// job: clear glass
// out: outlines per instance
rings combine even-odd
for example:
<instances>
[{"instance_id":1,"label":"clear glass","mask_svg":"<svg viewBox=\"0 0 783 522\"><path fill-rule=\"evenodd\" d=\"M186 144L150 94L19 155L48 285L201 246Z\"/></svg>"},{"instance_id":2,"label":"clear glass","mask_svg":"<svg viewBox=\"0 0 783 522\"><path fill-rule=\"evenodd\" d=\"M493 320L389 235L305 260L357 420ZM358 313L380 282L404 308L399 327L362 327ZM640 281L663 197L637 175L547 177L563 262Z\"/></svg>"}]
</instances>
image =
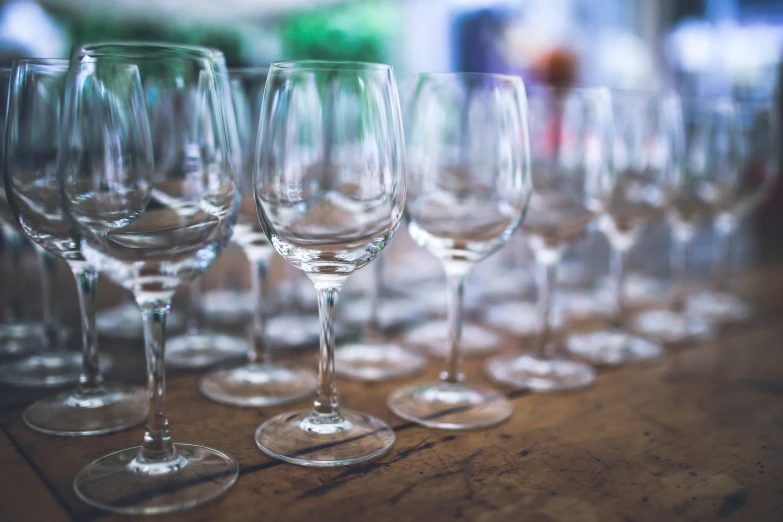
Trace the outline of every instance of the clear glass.
<instances>
[{"instance_id":1,"label":"clear glass","mask_svg":"<svg viewBox=\"0 0 783 522\"><path fill-rule=\"evenodd\" d=\"M734 237L739 226L746 217L755 210L772 191L778 172L780 134L774 99L751 100L739 99L734 101L735 112L740 132L741 155L735 171L724 172L724 176L706 183L703 190L709 195L713 207L712 222L715 239L715 260L712 288L692 295L688 305L693 312L705 316L712 322L721 323L744 320L750 317L752 310L751 306L731 291L732 271L732 246Z\"/></svg>"},{"instance_id":2,"label":"clear glass","mask_svg":"<svg viewBox=\"0 0 783 522\"><path fill-rule=\"evenodd\" d=\"M207 325L203 310L204 295L203 286L203 278L197 278L189 284L189 296L185 313L185 332L179 335L168 337L166 344L166 364L172 368L200 369L213 367L220 364L242 359L250 348L246 339L223 333ZM176 112L180 99L178 95L172 91L161 87L159 78L145 81L144 85L147 108L151 118L151 136L158 155L172 154L162 149L172 147L169 138L171 134L169 115ZM238 131L245 128L247 122L236 113ZM236 225L233 239L240 235L241 224ZM238 313L244 313L239 307L235 307ZM238 136L241 142L242 132L238 132Z\"/></svg>"},{"instance_id":3,"label":"clear glass","mask_svg":"<svg viewBox=\"0 0 783 522\"><path fill-rule=\"evenodd\" d=\"M231 237L239 206L241 164L223 54L206 48L163 44L111 43L89 44L74 50L66 89L59 177L69 224L80 233L83 256L107 276L133 293L143 316L147 363L149 415L142 445L104 456L82 469L74 479L75 492L84 502L111 511L129 514L147 514L168 512L197 505L221 494L237 480L238 466L232 458L215 449L172 442L166 411L165 376L165 324L174 291L201 275L221 253ZM145 98L176 99L177 103L145 103ZM177 108L158 114L151 108Z\"/></svg>"},{"instance_id":4,"label":"clear glass","mask_svg":"<svg viewBox=\"0 0 783 522\"><path fill-rule=\"evenodd\" d=\"M20 282L23 271L23 249L26 237L8 205L4 186L0 183L0 231L3 243L4 293L4 305L0 327L0 356L15 357L43 351L46 341L44 324L40 321L31 321L24 317L22 298L23 292ZM6 382L6 377L18 381L21 376L23 382L32 377L31 385L38 385L40 380L36 378L37 372L32 373L23 369L32 367L45 368L45 364L37 364L42 358L32 358L27 360L21 369L18 364L8 368L8 372L0 373L0 382ZM56 345L48 347L47 354L62 361L72 361L76 364L67 364L72 371L69 375L61 373L54 374L58 381L57 385L77 381L81 363L70 354L60 354ZM3 67L0 71L0 144L3 142L11 69ZM0 145L0 165L4 165L3 153ZM41 273L41 281L46 278L48 274ZM51 313L44 313L48 317L54 317ZM48 299L43 302L48 304Z\"/></svg>"},{"instance_id":5,"label":"clear glass","mask_svg":"<svg viewBox=\"0 0 783 522\"><path fill-rule=\"evenodd\" d=\"M317 375L312 370L273 362L266 338L267 317L270 309L267 275L270 261L275 251L260 225L256 211L253 195L252 171L253 145L257 127L252 123L259 121L267 69L244 68L229 71L233 103L237 120L237 127L244 163L244 188L238 221L235 228L233 239L243 250L249 261L251 285L251 294L254 298L252 317L248 325L248 338L247 363L235 368L217 370L206 375L200 381L200 391L210 399L231 405L258 407L277 405L300 400L315 391L317 384Z\"/></svg>"},{"instance_id":6,"label":"clear glass","mask_svg":"<svg viewBox=\"0 0 783 522\"><path fill-rule=\"evenodd\" d=\"M143 324L138 305L129 293L118 305L99 311L96 317L96 326L100 335L111 339L134 340L143 338ZM171 332L181 330L183 324L182 315L172 311L167 319L167 331Z\"/></svg>"},{"instance_id":7,"label":"clear glass","mask_svg":"<svg viewBox=\"0 0 783 522\"><path fill-rule=\"evenodd\" d=\"M30 428L47 434L69 436L92 435L115 432L142 422L146 414L146 402L142 388L104 384L99 364L95 326L95 292L98 274L85 260L63 215L57 173L61 103L68 61L28 59L15 62L12 71L7 117L5 149L5 183L9 206L27 235L40 246L65 260L76 278L81 314L82 342L82 369L77 390L38 400L25 410L22 418ZM51 339L58 335L52 332Z\"/></svg>"},{"instance_id":8,"label":"clear glass","mask_svg":"<svg viewBox=\"0 0 783 522\"><path fill-rule=\"evenodd\" d=\"M336 370L339 375L359 380L378 381L408 376L423 371L428 361L424 356L398 344L387 341L380 322L379 311L383 287L383 273L384 259L382 255L373 266L373 275L369 290L369 317L357 342L343 344L338 349L339 356L336 365Z\"/></svg>"},{"instance_id":9,"label":"clear glass","mask_svg":"<svg viewBox=\"0 0 783 522\"><path fill-rule=\"evenodd\" d=\"M647 224L661 217L677 192L682 179L682 115L679 99L676 95L620 91L613 93L615 130L614 151L615 184L611 197L600 220L600 225L612 248L611 273L614 289L613 311L609 328L582 335L571 336L566 343L569 351L596 364L615 365L646 361L660 357L663 353L662 345L630 332L625 325L625 302L626 258L630 249L634 246Z\"/></svg>"},{"instance_id":10,"label":"clear glass","mask_svg":"<svg viewBox=\"0 0 783 522\"><path fill-rule=\"evenodd\" d=\"M321 323L319 381L314 408L286 413L267 420L256 430L256 442L263 451L274 457L300 465L321 466L345 465L372 459L389 451L395 439L392 429L384 422L365 413L339 408L335 383L335 305L344 280L378 256L397 230L405 202L405 149L397 88L391 66L348 62L277 62L270 67L262 108L256 152L254 184L256 207L265 233L281 256L309 277L317 290Z\"/></svg>"},{"instance_id":11,"label":"clear glass","mask_svg":"<svg viewBox=\"0 0 783 522\"><path fill-rule=\"evenodd\" d=\"M713 331L705 315L688 305L691 295L689 273L691 243L698 227L716 213L720 214L722 208L742 208L756 197L750 191L741 193L737 180L743 155L742 131L735 104L729 99L683 100L685 155L682 184L668 209L667 216L672 235L672 268L674 276L673 298L669 308L653 310L637 315L634 322L635 329L640 333L665 343L677 343L711 336Z\"/></svg>"},{"instance_id":12,"label":"clear glass","mask_svg":"<svg viewBox=\"0 0 783 522\"><path fill-rule=\"evenodd\" d=\"M201 277L189 284L189 296L187 308L185 315L185 332L167 339L166 347L167 351L166 364L172 368L200 369L212 367L219 364L240 359L248 352L249 346L245 339L216 331L206 326L202 310L203 294L203 281Z\"/></svg>"},{"instance_id":13,"label":"clear glass","mask_svg":"<svg viewBox=\"0 0 783 522\"><path fill-rule=\"evenodd\" d=\"M485 370L493 380L513 387L540 392L557 391L581 388L592 385L596 378L594 370L588 364L563 357L559 340L552 338L553 315L557 268L566 247L584 236L590 224L600 215L608 201L613 187L612 147L613 127L611 98L608 90L602 88L564 89L540 87L532 91L528 99L533 160L533 177L534 191L523 228L537 263L539 330L535 354L494 357L487 362Z\"/></svg>"},{"instance_id":14,"label":"clear glass","mask_svg":"<svg viewBox=\"0 0 783 522\"><path fill-rule=\"evenodd\" d=\"M466 383L460 368L464 281L473 266L505 245L520 222L532 191L525 88L520 78L500 75L466 73L462 74L425 74L417 76L407 111L406 127L409 158L409 199L406 213L412 238L441 261L447 277L449 336L450 351L439 381L414 384L395 390L386 401L394 414L426 426L445 429L468 429L492 426L504 421L512 414L513 406L501 392L486 386Z\"/></svg>"}]
</instances>

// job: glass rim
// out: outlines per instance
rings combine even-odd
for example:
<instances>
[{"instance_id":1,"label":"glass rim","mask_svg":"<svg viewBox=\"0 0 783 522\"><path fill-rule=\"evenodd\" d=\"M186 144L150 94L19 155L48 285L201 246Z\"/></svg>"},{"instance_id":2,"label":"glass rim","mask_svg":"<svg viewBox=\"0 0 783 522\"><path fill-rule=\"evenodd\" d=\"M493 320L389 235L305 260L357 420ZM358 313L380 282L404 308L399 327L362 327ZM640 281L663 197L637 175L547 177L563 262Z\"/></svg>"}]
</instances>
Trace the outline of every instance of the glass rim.
<instances>
[{"instance_id":1,"label":"glass rim","mask_svg":"<svg viewBox=\"0 0 783 522\"><path fill-rule=\"evenodd\" d=\"M270 75L274 70L293 71L364 71L368 72L377 71L393 71L392 65L372 62L352 61L308 60L285 60L283 61L276 61L271 63L269 69Z\"/></svg>"},{"instance_id":2,"label":"glass rim","mask_svg":"<svg viewBox=\"0 0 783 522\"><path fill-rule=\"evenodd\" d=\"M69 64L69 60L65 58L20 58L13 61L10 70L12 70L18 66L54 67L61 66L67 68Z\"/></svg>"},{"instance_id":3,"label":"glass rim","mask_svg":"<svg viewBox=\"0 0 783 522\"><path fill-rule=\"evenodd\" d=\"M228 67L227 69L229 74L249 74L268 75L269 70L269 66L240 66L236 67Z\"/></svg>"},{"instance_id":4,"label":"glass rim","mask_svg":"<svg viewBox=\"0 0 783 522\"><path fill-rule=\"evenodd\" d=\"M529 93L535 93L548 92L546 93L556 92L561 93L565 96L573 94L583 95L594 94L611 95L612 92L610 88L606 86L596 85L576 85L565 87L555 86L539 82L531 82L527 85Z\"/></svg>"},{"instance_id":5,"label":"glass rim","mask_svg":"<svg viewBox=\"0 0 783 522\"><path fill-rule=\"evenodd\" d=\"M138 57L140 54L139 50L153 50L186 51L214 58L224 57L223 52L217 48L167 42L151 41L151 42L132 40L107 40L94 42L85 43L74 46L74 54L90 56L115 56ZM102 48L117 48L114 52L101 51Z\"/></svg>"},{"instance_id":6,"label":"glass rim","mask_svg":"<svg viewBox=\"0 0 783 522\"><path fill-rule=\"evenodd\" d=\"M414 75L411 79L414 81L424 78L469 78L473 77L477 78L500 79L520 82L524 84L524 81L521 76L517 75L501 73L475 72L422 72Z\"/></svg>"}]
</instances>

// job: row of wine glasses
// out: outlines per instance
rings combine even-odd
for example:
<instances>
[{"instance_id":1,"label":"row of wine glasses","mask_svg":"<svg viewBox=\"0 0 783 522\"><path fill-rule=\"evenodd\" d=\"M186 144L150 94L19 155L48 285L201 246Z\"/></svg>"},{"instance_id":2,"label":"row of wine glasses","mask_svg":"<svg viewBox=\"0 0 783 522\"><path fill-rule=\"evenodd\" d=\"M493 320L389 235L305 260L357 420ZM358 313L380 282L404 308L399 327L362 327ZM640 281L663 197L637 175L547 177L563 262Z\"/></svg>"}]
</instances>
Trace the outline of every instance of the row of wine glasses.
<instances>
[{"instance_id":1,"label":"row of wine glasses","mask_svg":"<svg viewBox=\"0 0 783 522\"><path fill-rule=\"evenodd\" d=\"M698 316L680 295L670 308L626 319L623 303L624 258L645 225L659 216L668 216L678 242L684 279L691 230L700 219L736 220L757 205L771 183L772 161L748 167L746 124L755 140L772 130L772 110L743 118L739 105L723 100L707 104L692 121L676 96L610 92L606 88L536 89L527 91L519 77L488 74L420 74L413 83L403 119L393 70L387 65L344 62L277 62L264 74L256 70L228 71L221 51L189 46L121 42L78 45L70 60L20 59L11 70L3 165L10 218L40 247L66 260L76 277L82 313L83 368L77 391L36 402L25 413L25 423L42 432L61 435L107 434L148 420L142 445L104 456L78 472L73 486L85 503L123 513L157 513L183 508L214 498L236 482L239 467L231 457L213 448L172 442L165 407L165 325L174 291L205 273L232 239L250 260L253 309L246 340L239 340L248 362L206 373L198 384L203 394L218 402L242 406L270 406L296 401L315 391L314 407L269 417L254 433L258 448L276 458L301 465L332 466L361 462L386 453L396 440L393 429L379 418L338 406L335 373L371 380L412 374L425 366L424 357L381 339L375 296L364 338L335 356L335 310L345 280L381 254L405 217L412 239L442 262L448 289L448 354L439 381L405 385L388 396L388 407L399 416L432 428L465 429L493 426L508 418L514 409L506 395L490 386L466 382L461 371L464 282L474 265L504 247L520 224L538 262L539 321L537 353L489 358L485 370L493 381L535 391L581 388L596 381L592 363L603 365L649 360L662 355L662 328L678 324L660 314L682 315L687 326ZM565 249L596 226L612 244L616 300L609 329L560 339L552 319L556 269ZM267 326L271 311L266 274L274 251L312 280L318 299L320 335L319 373L272 361ZM98 272L131 292L142 312L148 379L147 390L104 383L96 349L95 294ZM182 360L230 356L215 343L183 342ZM204 336L203 324L185 334ZM383 272L376 261L376 293ZM759 146L759 157L770 158L769 150Z\"/></svg>"}]
</instances>

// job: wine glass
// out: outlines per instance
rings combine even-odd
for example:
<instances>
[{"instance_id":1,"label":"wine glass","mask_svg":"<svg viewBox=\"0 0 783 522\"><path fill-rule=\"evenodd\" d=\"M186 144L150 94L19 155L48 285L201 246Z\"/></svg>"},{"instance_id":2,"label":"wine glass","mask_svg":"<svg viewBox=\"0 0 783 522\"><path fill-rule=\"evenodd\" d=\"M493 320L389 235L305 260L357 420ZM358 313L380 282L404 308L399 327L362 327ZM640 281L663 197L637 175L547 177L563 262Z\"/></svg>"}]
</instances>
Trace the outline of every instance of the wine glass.
<instances>
[{"instance_id":1,"label":"wine glass","mask_svg":"<svg viewBox=\"0 0 783 522\"><path fill-rule=\"evenodd\" d=\"M540 326L534 355L494 357L487 362L486 371L493 380L519 388L528 388L534 391L555 391L587 387L595 382L595 372L588 364L561 357L558 342L551 339L551 316L558 264L566 247L584 235L590 225L602 212L612 190L613 179L612 158L612 106L609 91L603 88L575 88L567 90L541 87L531 91L528 99L533 162L533 178L534 190L527 219L522 228L536 257L539 315Z\"/></svg>"},{"instance_id":2,"label":"wine glass","mask_svg":"<svg viewBox=\"0 0 783 522\"><path fill-rule=\"evenodd\" d=\"M111 433L137 424L145 420L147 404L144 389L121 385L105 385L100 371L95 326L95 293L98 274L81 254L77 238L73 237L62 212L57 170L62 93L68 62L64 60L24 59L15 62L12 71L5 144L5 185L9 205L27 235L40 246L64 259L72 271L76 280L81 310L83 350L83 367L77 390L38 400L27 408L23 415L24 422L31 428L47 434L72 436Z\"/></svg>"},{"instance_id":3,"label":"wine glass","mask_svg":"<svg viewBox=\"0 0 783 522\"><path fill-rule=\"evenodd\" d=\"M571 336L566 343L569 351L594 363L609 365L618 365L657 358L664 353L659 344L629 332L625 325L625 270L627 254L637 241L647 224L660 217L676 192L681 179L682 139L682 118L679 98L674 95L639 91L635 92L619 91L613 94L615 126L614 165L616 178L613 192L604 213L598 221L612 248L611 272L614 280L614 301L610 328L582 335Z\"/></svg>"},{"instance_id":4,"label":"wine glass","mask_svg":"<svg viewBox=\"0 0 783 522\"><path fill-rule=\"evenodd\" d=\"M397 230L405 202L405 152L397 88L392 68L386 65L354 62L297 61L271 64L261 114L255 160L254 184L256 205L263 229L279 254L309 277L317 290L321 323L319 382L314 408L286 413L269 419L256 430L256 443L267 454L292 463L315 466L345 465L371 459L388 451L395 441L394 431L381 420L361 412L339 408L335 384L334 333L335 309L340 288L348 277L378 256Z\"/></svg>"},{"instance_id":5,"label":"wine glass","mask_svg":"<svg viewBox=\"0 0 783 522\"><path fill-rule=\"evenodd\" d=\"M146 514L168 512L200 504L221 494L237 480L238 466L232 458L220 451L197 445L173 443L165 410L165 324L173 294L179 287L197 278L215 261L229 241L239 208L241 164L224 58L221 52L194 46L123 42L90 44L75 48L68 75L59 174L66 211L72 226L82 234L82 253L105 275L132 292L143 313L150 412L142 445L111 453L84 467L73 480L76 494L87 503L111 511L129 514ZM178 99L169 115L169 132L158 134L158 139L184 146L154 151L143 85L156 84L159 95Z\"/></svg>"},{"instance_id":6,"label":"wine glass","mask_svg":"<svg viewBox=\"0 0 783 522\"><path fill-rule=\"evenodd\" d=\"M224 362L241 359L250 349L246 339L220 332L206 325L206 319L203 313L203 277L199 277L188 284L188 297L184 311L185 331L178 335L168 337L166 343L166 364L172 368L198 369L211 367ZM153 146L153 152L160 169L183 169L182 160L196 162L192 158L196 153L193 149L197 144L182 139L183 127L194 124L186 118L176 118L182 103L196 103L185 99L199 99L201 86L196 82L183 86L172 85L169 77L146 76L143 84ZM159 193L154 193L153 198L159 197Z\"/></svg>"},{"instance_id":7,"label":"wine glass","mask_svg":"<svg viewBox=\"0 0 783 522\"><path fill-rule=\"evenodd\" d=\"M667 343L676 343L709 337L714 332L705 316L688 306L690 291L689 275L691 247L694 236L700 224L709 218L720 199L719 193L725 189L724 180L730 181L737 176L742 153L741 132L734 105L730 100L722 98L687 100L683 102L685 158L681 185L667 209L667 216L672 236L672 250L671 255L674 277L674 296L668 308L651 310L637 315L634 319L634 329L645 336Z\"/></svg>"},{"instance_id":8,"label":"wine glass","mask_svg":"<svg viewBox=\"0 0 783 522\"><path fill-rule=\"evenodd\" d=\"M245 176L252 177L252 163L258 119L268 67L249 67L229 68L230 87L234 106ZM248 320L252 320L253 309L258 298L250 292L235 287L230 280L226 286L204 293L201 305L205 312L222 323L235 325L248 324ZM235 230L234 242L236 243L238 230Z\"/></svg>"},{"instance_id":9,"label":"wine glass","mask_svg":"<svg viewBox=\"0 0 783 522\"><path fill-rule=\"evenodd\" d=\"M40 387L57 386L77 381L81 371L81 358L79 354L62 351L62 346L68 337L67 329L57 323L54 309L57 274L56 256L33 243L38 258L43 316L43 321L30 321L22 319L22 290L19 283L24 270L22 256L26 237L8 204L4 184L0 183L0 231L3 237L4 265L7 303L5 308L3 321L0 325L0 356L19 356L44 351L43 355L36 356L21 362L0 367L0 382L11 385ZM2 148L4 140L5 122L8 99L11 69L3 67L0 71L0 165L5 169Z\"/></svg>"},{"instance_id":10,"label":"wine glass","mask_svg":"<svg viewBox=\"0 0 783 522\"><path fill-rule=\"evenodd\" d=\"M774 100L739 100L734 100L735 114L740 134L741 155L734 170L722 171L723 177L705 183L702 189L712 208L712 226L714 230L716 258L712 288L693 295L687 305L696 313L718 322L733 321L747 319L751 314L751 306L730 291L732 271L731 267L733 239L742 220L756 209L771 192L778 170L778 156L779 130Z\"/></svg>"},{"instance_id":11,"label":"wine glass","mask_svg":"<svg viewBox=\"0 0 783 522\"><path fill-rule=\"evenodd\" d=\"M263 95L263 84L260 78L266 78L266 70L247 68L229 71L238 131L244 162L244 187L239 217L235 229L233 240L241 246L250 263L251 292L254 299L253 313L248 329L248 339L250 348L247 353L248 363L234 368L216 370L204 376L200 382L201 392L210 399L229 404L243 406L271 406L299 400L313 392L317 385L317 375L311 370L273 362L266 338L266 320L270 308L267 275L270 261L275 251L260 225L254 202L252 172L253 144L257 128L252 122L258 122L260 115L260 99Z\"/></svg>"},{"instance_id":12,"label":"wine glass","mask_svg":"<svg viewBox=\"0 0 783 522\"><path fill-rule=\"evenodd\" d=\"M474 265L504 246L522 219L532 191L525 88L520 78L506 75L459 73L455 74L423 74L418 76L407 110L407 130L410 184L406 214L412 238L441 261L447 278L450 353L439 381L410 385L394 391L387 400L390 409L401 417L429 427L448 429L467 429L491 426L506 420L512 414L513 406L498 390L481 385L464 383L464 376L460 370L464 281Z\"/></svg>"},{"instance_id":13,"label":"wine glass","mask_svg":"<svg viewBox=\"0 0 783 522\"><path fill-rule=\"evenodd\" d=\"M41 323L23 319L22 295L19 280L23 271L22 256L25 236L7 204L4 187L0 185L0 233L2 237L4 258L3 263L5 279L5 300L2 321L0 325L0 356L17 356L41 349L43 331ZM11 69L3 66L0 70L0 142L2 144L8 98L8 92ZM0 147L0 165L3 165L1 146Z\"/></svg>"}]
</instances>

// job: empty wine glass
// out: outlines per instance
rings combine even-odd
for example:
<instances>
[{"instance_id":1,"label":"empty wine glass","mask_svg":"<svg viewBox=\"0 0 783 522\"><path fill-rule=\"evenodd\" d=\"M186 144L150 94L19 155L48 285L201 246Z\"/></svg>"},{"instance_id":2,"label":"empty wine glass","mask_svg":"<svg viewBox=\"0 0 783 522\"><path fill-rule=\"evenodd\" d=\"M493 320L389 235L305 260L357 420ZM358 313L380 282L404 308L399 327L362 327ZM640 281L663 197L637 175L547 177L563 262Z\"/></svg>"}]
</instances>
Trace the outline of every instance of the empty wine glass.
<instances>
[{"instance_id":1,"label":"empty wine glass","mask_svg":"<svg viewBox=\"0 0 783 522\"><path fill-rule=\"evenodd\" d=\"M584 235L588 227L602 212L612 189L612 149L613 141L611 97L607 89L599 88L551 89L542 87L531 91L528 99L533 162L533 179L534 191L523 230L536 257L540 328L534 355L500 356L488 360L486 371L495 381L520 388L529 388L534 391L553 391L579 388L591 385L595 380L595 372L589 365L562 357L559 353L559 343L551 338L551 316L558 264L566 247Z\"/></svg>"},{"instance_id":2,"label":"empty wine glass","mask_svg":"<svg viewBox=\"0 0 783 522\"><path fill-rule=\"evenodd\" d=\"M587 334L571 336L566 345L571 352L597 364L617 365L660 357L664 353L660 345L630 332L625 326L625 270L627 254L637 241L647 224L661 216L675 194L681 179L682 137L682 116L678 97L668 94L662 95L646 92L616 92L613 96L615 127L614 165L616 178L612 195L600 220L600 225L612 248L611 272L614 279L614 304L610 328Z\"/></svg>"},{"instance_id":3,"label":"empty wine glass","mask_svg":"<svg viewBox=\"0 0 783 522\"><path fill-rule=\"evenodd\" d=\"M464 280L475 264L504 246L520 222L532 191L525 88L520 78L502 75L464 73L460 74L423 74L418 76L406 114L410 182L407 215L411 237L441 261L447 278L450 353L439 381L410 385L394 391L386 400L392 411L403 418L431 427L449 429L470 429L494 425L508 419L514 407L499 391L482 385L466 384L460 368Z\"/></svg>"},{"instance_id":4,"label":"empty wine glass","mask_svg":"<svg viewBox=\"0 0 783 522\"><path fill-rule=\"evenodd\" d=\"M23 415L24 422L35 430L54 435L91 435L114 432L142 422L146 414L146 398L142 388L119 385L105 385L100 371L95 326L95 293L98 274L81 254L77 238L73 237L63 215L57 173L57 163L62 95L68 62L64 60L26 59L15 62L12 72L5 145L5 182L9 205L25 232L36 243L65 260L75 276L81 309L83 350L83 367L77 390L38 400L27 408Z\"/></svg>"},{"instance_id":5,"label":"empty wine glass","mask_svg":"<svg viewBox=\"0 0 783 522\"><path fill-rule=\"evenodd\" d=\"M4 187L0 183L0 233L2 237L4 259L3 264L5 279L5 303L2 320L0 324L0 356L16 356L42 349L42 323L23 319L22 292L20 281L23 270L22 258L25 236L8 205ZM1 67L0 71L0 145L3 139L11 68ZM2 146L0 146L0 165L3 165Z\"/></svg>"},{"instance_id":6,"label":"empty wine glass","mask_svg":"<svg viewBox=\"0 0 783 522\"><path fill-rule=\"evenodd\" d=\"M773 100L734 100L734 106L740 132L741 155L734 170L719 171L724 175L705 184L703 190L713 208L712 223L715 239L715 263L712 288L693 295L687 304L694 312L717 322L747 319L751 314L751 306L730 291L731 284L732 244L736 231L742 220L755 210L770 193L778 171L778 159L779 131L776 111Z\"/></svg>"},{"instance_id":7,"label":"empty wine glass","mask_svg":"<svg viewBox=\"0 0 783 522\"><path fill-rule=\"evenodd\" d=\"M236 116L237 127L244 167L244 175L252 178L252 164L258 120L268 67L249 67L229 68L230 87ZM235 287L230 282L225 287L203 293L201 305L205 312L225 324L248 324L248 320L252 321L253 309L258 298L250 292ZM235 230L234 242L238 231Z\"/></svg>"},{"instance_id":8,"label":"empty wine glass","mask_svg":"<svg viewBox=\"0 0 783 522\"><path fill-rule=\"evenodd\" d=\"M185 331L181 334L169 337L166 342L166 363L169 367L194 369L211 367L224 362L241 359L249 349L246 339L220 332L208 326L203 311L203 277L199 277L188 284L188 297L184 311L185 321ZM149 117L154 154L159 168L169 170L183 168L182 160L196 162L191 157L197 153L192 149L199 144L181 139L184 131L181 127L194 124L186 118L177 116L184 98L196 99L203 94L199 91L202 87L196 82L181 87L169 85L170 78L152 77L144 78L145 99ZM162 197L160 193L154 192L152 198Z\"/></svg>"},{"instance_id":9,"label":"empty wine glass","mask_svg":"<svg viewBox=\"0 0 783 522\"><path fill-rule=\"evenodd\" d=\"M689 269L692 240L699 226L709 218L727 186L722 183L735 179L738 173L742 147L741 132L734 105L727 98L683 101L685 154L682 181L667 210L667 215L672 237L672 249L671 256L674 279L674 296L668 308L651 310L637 315L634 320L634 327L639 333L665 343L676 343L710 336L713 330L704 316L688 306L690 291Z\"/></svg>"},{"instance_id":10,"label":"empty wine glass","mask_svg":"<svg viewBox=\"0 0 783 522\"><path fill-rule=\"evenodd\" d=\"M252 172L253 144L257 128L252 122L259 122L261 98L263 94L263 85L259 78L266 78L266 71L251 68L229 71L232 87L232 97L237 118L237 126L245 165L242 202L233 240L241 246L250 263L251 292L254 299L252 318L248 327L248 339L250 348L247 353L248 363L235 368L217 370L206 375L200 380L200 388L203 394L216 401L241 406L270 406L299 400L313 392L317 385L317 377L313 370L274 363L266 338L266 320L270 308L267 275L270 260L275 250L260 225L254 202Z\"/></svg>"},{"instance_id":11,"label":"empty wine glass","mask_svg":"<svg viewBox=\"0 0 783 522\"><path fill-rule=\"evenodd\" d=\"M221 52L193 46L131 43L93 43L74 49L66 91L62 148L59 169L66 210L72 224L82 235L82 253L104 274L133 293L143 315L147 361L149 416L142 445L106 455L83 468L73 482L77 495L86 503L118 513L143 514L168 512L200 504L224 492L237 480L238 466L230 456L205 446L172 443L165 407L165 324L173 294L179 287L197 278L215 261L229 241L239 208L241 163L224 59ZM169 116L169 133L158 135L160 139L185 145L154 151L142 84L155 84L157 94L177 99Z\"/></svg>"},{"instance_id":12,"label":"empty wine glass","mask_svg":"<svg viewBox=\"0 0 783 522\"><path fill-rule=\"evenodd\" d=\"M361 412L339 408L334 380L335 357L334 320L339 290L348 277L378 256L397 230L405 202L405 152L397 88L392 68L386 65L349 62L276 62L270 67L259 126L254 179L256 204L261 224L278 253L312 280L318 294L321 329L319 383L314 408L286 413L269 419L256 430L256 442L266 454L292 463L316 466L346 465L374 458L388 451L395 441L393 430L383 421Z\"/></svg>"}]
</instances>

